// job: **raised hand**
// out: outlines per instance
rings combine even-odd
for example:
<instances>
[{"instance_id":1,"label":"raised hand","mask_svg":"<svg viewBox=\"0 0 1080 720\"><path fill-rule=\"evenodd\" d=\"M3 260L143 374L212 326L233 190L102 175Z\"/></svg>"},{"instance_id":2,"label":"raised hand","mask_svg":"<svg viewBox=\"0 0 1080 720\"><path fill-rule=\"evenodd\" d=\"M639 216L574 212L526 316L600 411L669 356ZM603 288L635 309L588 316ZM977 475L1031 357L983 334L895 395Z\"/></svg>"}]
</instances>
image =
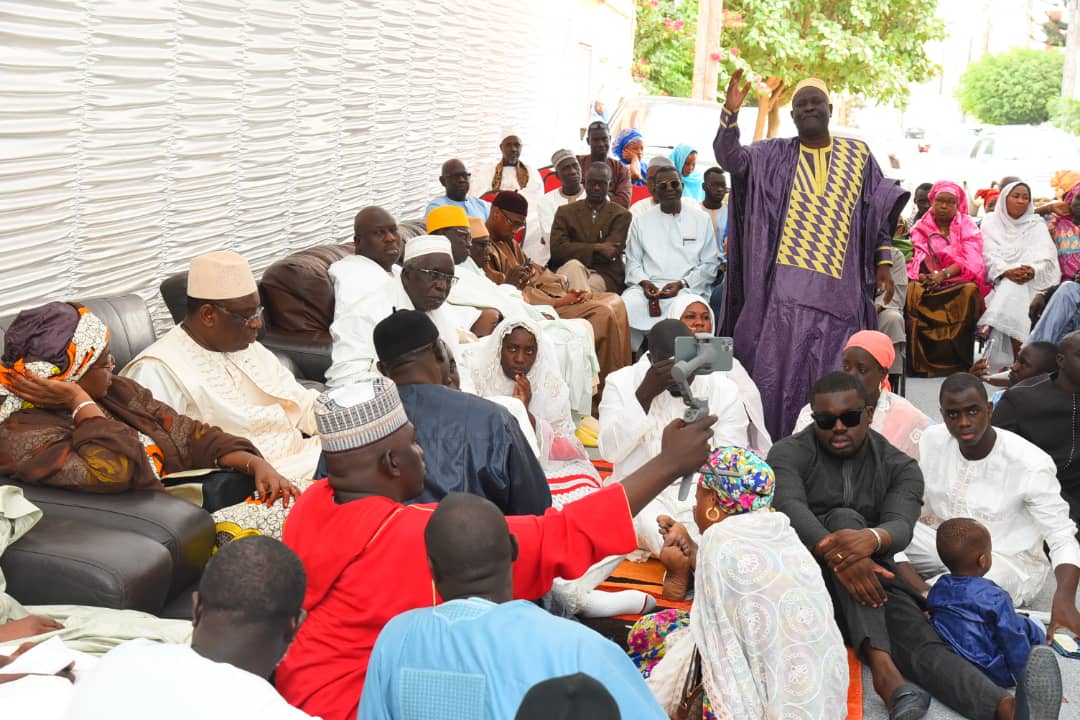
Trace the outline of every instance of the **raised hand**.
<instances>
[{"instance_id":1,"label":"raised hand","mask_svg":"<svg viewBox=\"0 0 1080 720\"><path fill-rule=\"evenodd\" d=\"M741 107L750 91L751 83L747 82L739 86L743 76L743 69L739 69L734 72L729 81L724 106L730 112L737 112Z\"/></svg>"}]
</instances>

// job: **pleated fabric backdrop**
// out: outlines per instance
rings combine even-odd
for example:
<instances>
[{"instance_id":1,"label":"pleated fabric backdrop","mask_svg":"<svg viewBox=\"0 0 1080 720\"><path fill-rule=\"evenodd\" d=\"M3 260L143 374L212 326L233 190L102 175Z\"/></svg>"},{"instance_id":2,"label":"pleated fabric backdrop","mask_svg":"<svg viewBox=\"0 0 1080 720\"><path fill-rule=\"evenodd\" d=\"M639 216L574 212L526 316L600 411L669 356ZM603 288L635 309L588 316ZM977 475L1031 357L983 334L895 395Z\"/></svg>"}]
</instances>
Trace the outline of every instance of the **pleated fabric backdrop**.
<instances>
[{"instance_id":1,"label":"pleated fabric backdrop","mask_svg":"<svg viewBox=\"0 0 1080 720\"><path fill-rule=\"evenodd\" d=\"M380 203L400 219L416 218L439 189L438 167L445 158L493 161L501 128L514 125L538 158L576 141L577 116L558 125L550 109L559 103L560 81L548 75L561 38L537 28L559 27L562 0L541 3L523 0L30 0L0 5L0 315L50 300L136 292L149 302L160 331L169 322L156 288L166 275L186 268L191 257L219 248L245 253L258 275L273 260L312 244L349 241L353 214L365 204Z\"/></svg>"}]
</instances>

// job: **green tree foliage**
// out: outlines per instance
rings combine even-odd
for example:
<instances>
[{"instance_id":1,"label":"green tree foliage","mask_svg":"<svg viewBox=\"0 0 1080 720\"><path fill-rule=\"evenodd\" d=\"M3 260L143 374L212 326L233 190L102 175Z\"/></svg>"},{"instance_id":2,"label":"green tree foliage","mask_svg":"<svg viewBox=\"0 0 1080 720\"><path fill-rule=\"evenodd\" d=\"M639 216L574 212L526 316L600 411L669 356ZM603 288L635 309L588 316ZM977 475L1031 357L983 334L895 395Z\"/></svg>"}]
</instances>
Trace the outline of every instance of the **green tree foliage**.
<instances>
[{"instance_id":1,"label":"green tree foliage","mask_svg":"<svg viewBox=\"0 0 1080 720\"><path fill-rule=\"evenodd\" d=\"M969 66L961 78L957 94L963 111L988 124L1038 124L1049 120L1048 104L1061 94L1064 55L1061 51L1018 48L1004 53L984 56Z\"/></svg>"},{"instance_id":2,"label":"green tree foliage","mask_svg":"<svg viewBox=\"0 0 1080 720\"><path fill-rule=\"evenodd\" d=\"M1052 124L1072 134L1080 135L1080 100L1068 98L1055 98L1049 105Z\"/></svg>"},{"instance_id":3,"label":"green tree foliage","mask_svg":"<svg viewBox=\"0 0 1080 720\"><path fill-rule=\"evenodd\" d=\"M695 31L698 6L697 0L637 0L637 17L635 39L635 61L632 71L634 79L641 83L649 94L686 97L691 94L694 59Z\"/></svg>"},{"instance_id":4,"label":"green tree foliage","mask_svg":"<svg viewBox=\"0 0 1080 720\"><path fill-rule=\"evenodd\" d=\"M908 85L931 78L938 70L925 51L926 42L944 38L944 28L934 15L934 4L920 0L724 0L724 45L715 52L730 70L741 68L759 83L771 78L780 81L788 93L800 79L810 76L820 77L833 89L902 105L908 96ZM698 0L638 0L638 28L635 48L639 74L650 92L685 96L690 90ZM678 20L683 21L677 31L667 29ZM724 87L727 76L719 80Z\"/></svg>"}]
</instances>

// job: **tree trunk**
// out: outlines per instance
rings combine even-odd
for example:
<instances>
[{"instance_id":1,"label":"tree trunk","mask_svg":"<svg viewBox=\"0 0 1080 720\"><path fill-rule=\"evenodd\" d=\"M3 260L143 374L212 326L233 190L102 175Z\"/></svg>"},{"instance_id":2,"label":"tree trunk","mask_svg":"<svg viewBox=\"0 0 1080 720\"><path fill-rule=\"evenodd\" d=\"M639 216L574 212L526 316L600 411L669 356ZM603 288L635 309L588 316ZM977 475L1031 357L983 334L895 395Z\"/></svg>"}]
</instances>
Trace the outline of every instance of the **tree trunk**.
<instances>
[{"instance_id":1,"label":"tree trunk","mask_svg":"<svg viewBox=\"0 0 1080 720\"><path fill-rule=\"evenodd\" d=\"M699 0L698 22L695 46L695 57L692 84L692 98L716 101L718 89L719 62L711 57L714 53L719 53L722 27L722 16L723 0Z\"/></svg>"},{"instance_id":2,"label":"tree trunk","mask_svg":"<svg viewBox=\"0 0 1080 720\"><path fill-rule=\"evenodd\" d=\"M754 141L767 137L775 137L779 129L779 110L785 101L785 87L782 81L775 77L770 77L765 80L766 91L756 90L758 98L758 113L755 128Z\"/></svg>"},{"instance_id":3,"label":"tree trunk","mask_svg":"<svg viewBox=\"0 0 1080 720\"><path fill-rule=\"evenodd\" d=\"M1080 99L1080 61L1077 56L1080 52L1080 0L1070 0L1067 4L1067 28L1062 90L1062 97Z\"/></svg>"},{"instance_id":4,"label":"tree trunk","mask_svg":"<svg viewBox=\"0 0 1080 720\"><path fill-rule=\"evenodd\" d=\"M768 116L772 106L770 95L771 94L757 91L758 101L758 108L753 139L755 141L762 140L765 136Z\"/></svg>"},{"instance_id":5,"label":"tree trunk","mask_svg":"<svg viewBox=\"0 0 1080 720\"><path fill-rule=\"evenodd\" d=\"M775 78L769 78L767 83L772 90L772 95L769 115L768 130L767 137L772 138L776 137L779 131L780 125L780 111L787 103L787 87L781 82Z\"/></svg>"}]
</instances>

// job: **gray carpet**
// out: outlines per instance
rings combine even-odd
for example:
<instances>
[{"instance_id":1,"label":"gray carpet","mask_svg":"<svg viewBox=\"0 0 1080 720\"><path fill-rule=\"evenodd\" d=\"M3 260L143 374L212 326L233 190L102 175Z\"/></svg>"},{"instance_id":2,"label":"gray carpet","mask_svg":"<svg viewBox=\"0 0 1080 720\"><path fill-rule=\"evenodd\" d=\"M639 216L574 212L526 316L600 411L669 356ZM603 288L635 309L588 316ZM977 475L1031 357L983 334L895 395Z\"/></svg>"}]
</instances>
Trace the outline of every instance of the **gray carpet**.
<instances>
[{"instance_id":1,"label":"gray carpet","mask_svg":"<svg viewBox=\"0 0 1080 720\"><path fill-rule=\"evenodd\" d=\"M1058 660L1062 671L1065 700L1059 717L1066 720L1080 720L1080 661L1059 656ZM936 421L941 421L937 396L942 379L908 379L905 396L914 404ZM884 704L873 691L872 680L869 672L864 666L863 675L864 703L864 719L869 720L887 720L888 714ZM964 717L934 700L927 717L933 720L957 720ZM1049 611L1054 585L1052 577L1032 604L1032 609Z\"/></svg>"}]
</instances>

